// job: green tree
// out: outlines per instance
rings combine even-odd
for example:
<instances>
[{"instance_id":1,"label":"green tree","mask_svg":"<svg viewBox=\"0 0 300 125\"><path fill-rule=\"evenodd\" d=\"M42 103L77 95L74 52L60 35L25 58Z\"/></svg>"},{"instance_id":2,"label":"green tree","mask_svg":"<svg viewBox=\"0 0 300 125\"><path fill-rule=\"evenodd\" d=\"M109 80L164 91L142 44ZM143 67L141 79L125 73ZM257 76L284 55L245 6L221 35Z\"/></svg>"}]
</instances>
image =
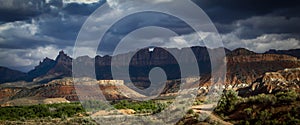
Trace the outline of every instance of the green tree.
<instances>
[{"instance_id":1,"label":"green tree","mask_svg":"<svg viewBox=\"0 0 300 125\"><path fill-rule=\"evenodd\" d=\"M227 90L229 91L225 91L220 100L216 109L214 110L217 112L221 114L223 113L227 114L234 110L239 98L238 95L238 93L233 90Z\"/></svg>"}]
</instances>

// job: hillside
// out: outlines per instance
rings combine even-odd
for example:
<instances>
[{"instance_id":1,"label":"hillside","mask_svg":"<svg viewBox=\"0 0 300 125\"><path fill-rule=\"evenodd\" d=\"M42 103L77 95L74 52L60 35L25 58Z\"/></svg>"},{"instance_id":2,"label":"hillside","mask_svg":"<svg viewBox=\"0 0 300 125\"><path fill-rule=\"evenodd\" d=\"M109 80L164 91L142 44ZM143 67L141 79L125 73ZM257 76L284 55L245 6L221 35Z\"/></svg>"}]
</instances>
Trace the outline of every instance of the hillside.
<instances>
[{"instance_id":1,"label":"hillside","mask_svg":"<svg viewBox=\"0 0 300 125\"><path fill-rule=\"evenodd\" d=\"M259 78L248 87L239 89L239 94L242 96L246 96L262 94L272 94L280 92L285 91L295 90L296 92L300 93L300 68L295 68L291 69L288 69L280 70L276 72L265 72L263 76Z\"/></svg>"},{"instance_id":2,"label":"hillside","mask_svg":"<svg viewBox=\"0 0 300 125\"><path fill-rule=\"evenodd\" d=\"M25 79L26 75L27 74L16 70L8 69L10 68L2 67L0 65L0 83L8 82L17 81Z\"/></svg>"}]
</instances>

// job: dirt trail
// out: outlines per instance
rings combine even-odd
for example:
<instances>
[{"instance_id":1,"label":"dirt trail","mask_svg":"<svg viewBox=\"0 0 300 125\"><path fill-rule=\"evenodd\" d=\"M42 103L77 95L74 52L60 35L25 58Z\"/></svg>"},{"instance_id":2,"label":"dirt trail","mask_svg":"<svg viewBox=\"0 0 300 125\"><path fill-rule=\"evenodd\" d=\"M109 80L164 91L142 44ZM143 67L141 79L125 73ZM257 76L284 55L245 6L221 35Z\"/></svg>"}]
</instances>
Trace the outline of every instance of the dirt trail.
<instances>
[{"instance_id":1,"label":"dirt trail","mask_svg":"<svg viewBox=\"0 0 300 125\"><path fill-rule=\"evenodd\" d=\"M215 104L206 104L202 105L192 106L192 108L194 111L195 112L201 114L199 113L204 114L210 115L208 116L210 119L210 121L213 121L218 123L222 125L233 125L232 123L228 122L225 121L220 118L212 113L212 109L217 105Z\"/></svg>"}]
</instances>

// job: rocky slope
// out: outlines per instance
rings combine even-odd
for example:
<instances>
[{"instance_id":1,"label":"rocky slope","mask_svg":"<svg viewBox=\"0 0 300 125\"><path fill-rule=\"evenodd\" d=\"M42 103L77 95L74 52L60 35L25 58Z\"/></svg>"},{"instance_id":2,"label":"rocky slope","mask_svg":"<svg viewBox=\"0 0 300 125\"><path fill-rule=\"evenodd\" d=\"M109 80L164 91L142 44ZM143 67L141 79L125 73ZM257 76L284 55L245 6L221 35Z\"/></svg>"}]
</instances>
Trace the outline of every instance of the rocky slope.
<instances>
[{"instance_id":1,"label":"rocky slope","mask_svg":"<svg viewBox=\"0 0 300 125\"><path fill-rule=\"evenodd\" d=\"M9 101L11 98L12 97L14 96L24 88L17 88L9 87L7 88L1 88L0 91L0 103L3 102Z\"/></svg>"},{"instance_id":2,"label":"rocky slope","mask_svg":"<svg viewBox=\"0 0 300 125\"><path fill-rule=\"evenodd\" d=\"M73 79L71 78L63 78L65 79L54 80L46 84L44 84L30 88L28 88L4 87L0 89L0 104L3 103L13 100L17 100L31 98L45 99L54 98L64 98L68 100L69 101L79 101L79 99L76 93L76 87L74 86ZM144 97L144 96L132 90L126 86L125 86L123 81L121 80L101 80L96 82L99 88L92 87L93 91L88 91L88 96L92 97L91 92L96 91L101 91L107 100L114 100L125 99L129 98L128 96L136 98L140 98ZM85 88L86 89L90 89L92 84L91 83L93 82L85 82L83 86L80 86ZM94 95L97 96L99 95Z\"/></svg>"},{"instance_id":3,"label":"rocky slope","mask_svg":"<svg viewBox=\"0 0 300 125\"><path fill-rule=\"evenodd\" d=\"M300 62L296 59L298 58L286 55L268 54L258 54L245 49L239 49L232 51L227 57L227 84L237 85L240 84L244 83L245 84L249 84L255 81L255 80L263 75L267 72L273 72L287 68L295 68L300 67Z\"/></svg>"},{"instance_id":4,"label":"rocky slope","mask_svg":"<svg viewBox=\"0 0 300 125\"><path fill-rule=\"evenodd\" d=\"M46 83L54 79L57 79L65 77L70 77L72 73L72 58L67 55L62 51L60 51L58 56L57 56L55 60L49 59L50 58L45 58L41 63L32 70L29 72L28 73L27 81L33 81L39 83Z\"/></svg>"},{"instance_id":5,"label":"rocky slope","mask_svg":"<svg viewBox=\"0 0 300 125\"><path fill-rule=\"evenodd\" d=\"M258 79L254 82L248 87L237 90L240 92L240 95L247 96L251 95L255 95L263 93L269 94L270 93L275 93L279 91L295 90L299 92L300 92L300 68L291 68L293 69L288 69L280 70L276 72L269 72L265 73L262 77Z\"/></svg>"}]
</instances>

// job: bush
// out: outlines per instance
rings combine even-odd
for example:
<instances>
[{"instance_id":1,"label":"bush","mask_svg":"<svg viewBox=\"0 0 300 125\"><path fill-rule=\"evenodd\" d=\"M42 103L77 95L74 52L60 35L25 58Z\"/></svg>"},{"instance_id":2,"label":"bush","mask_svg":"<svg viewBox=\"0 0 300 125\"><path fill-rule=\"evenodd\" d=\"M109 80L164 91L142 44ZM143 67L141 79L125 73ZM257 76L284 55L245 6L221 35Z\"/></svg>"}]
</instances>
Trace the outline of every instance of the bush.
<instances>
[{"instance_id":1,"label":"bush","mask_svg":"<svg viewBox=\"0 0 300 125\"><path fill-rule=\"evenodd\" d=\"M187 114L194 114L194 110L193 109L189 109L187 112Z\"/></svg>"},{"instance_id":2,"label":"bush","mask_svg":"<svg viewBox=\"0 0 300 125\"><path fill-rule=\"evenodd\" d=\"M249 116L251 116L253 111L253 109L251 108L248 108L244 109L244 112Z\"/></svg>"},{"instance_id":3,"label":"bush","mask_svg":"<svg viewBox=\"0 0 300 125\"><path fill-rule=\"evenodd\" d=\"M272 114L272 112L271 114L268 110L264 110L260 112L259 113L259 120L265 120L263 121L268 120L271 118Z\"/></svg>"},{"instance_id":4,"label":"bush","mask_svg":"<svg viewBox=\"0 0 300 125\"><path fill-rule=\"evenodd\" d=\"M136 111L138 113L156 113L160 112L165 109L168 105L168 104L156 102L151 100L147 101L139 102L130 102L126 100L121 100L123 101L117 102L117 103L113 105L116 109L132 109Z\"/></svg>"},{"instance_id":5,"label":"bush","mask_svg":"<svg viewBox=\"0 0 300 125\"><path fill-rule=\"evenodd\" d=\"M290 104L292 102L296 101L296 100L298 96L297 92L295 91L289 91L287 92L279 92L275 94L275 95L280 103L285 104Z\"/></svg>"},{"instance_id":6,"label":"bush","mask_svg":"<svg viewBox=\"0 0 300 125\"><path fill-rule=\"evenodd\" d=\"M68 120L67 119L68 116L66 114L62 114L60 118L61 118L62 121Z\"/></svg>"},{"instance_id":7,"label":"bush","mask_svg":"<svg viewBox=\"0 0 300 125\"><path fill-rule=\"evenodd\" d=\"M94 111L97 110L95 111L102 110L109 110L111 109L110 104L107 103L103 101L91 100L85 100L87 101L83 101L82 104L86 110L90 112L90 111Z\"/></svg>"},{"instance_id":8,"label":"bush","mask_svg":"<svg viewBox=\"0 0 300 125\"><path fill-rule=\"evenodd\" d=\"M237 105L239 97L238 98L238 93L232 90L229 90L225 92L224 93L221 98L218 104L218 105L215 110L217 113L221 114L225 113L223 114L228 114L232 111L235 110L235 106Z\"/></svg>"},{"instance_id":9,"label":"bush","mask_svg":"<svg viewBox=\"0 0 300 125\"><path fill-rule=\"evenodd\" d=\"M275 105L277 102L277 98L273 95L260 94L260 95L250 97L246 99L246 103L257 104L257 103L265 105Z\"/></svg>"}]
</instances>

